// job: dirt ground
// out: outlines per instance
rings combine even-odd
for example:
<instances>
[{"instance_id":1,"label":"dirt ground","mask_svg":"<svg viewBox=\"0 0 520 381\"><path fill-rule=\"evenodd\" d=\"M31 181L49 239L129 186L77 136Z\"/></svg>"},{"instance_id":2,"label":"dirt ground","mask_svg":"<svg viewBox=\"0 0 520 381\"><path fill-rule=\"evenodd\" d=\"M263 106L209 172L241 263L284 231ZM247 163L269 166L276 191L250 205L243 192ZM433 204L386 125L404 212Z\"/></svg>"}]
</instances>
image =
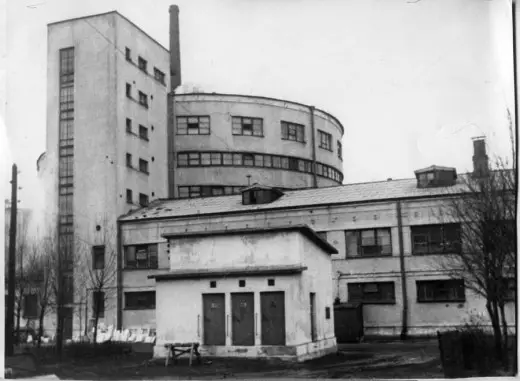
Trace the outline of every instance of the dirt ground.
<instances>
[{"instance_id":1,"label":"dirt ground","mask_svg":"<svg viewBox=\"0 0 520 381\"><path fill-rule=\"evenodd\" d=\"M53 365L34 365L31 370L16 375L20 377L54 374L62 379L211 379L235 378L246 379L287 378L401 378L443 378L443 374L436 340L425 340L421 341L380 343L367 343L340 345L338 353L302 363L296 363L272 360L222 359L204 359L202 364L189 367L187 358L182 358L178 364L165 367L163 361L145 361L150 359L150 355L141 353L132 355L123 359L100 359L71 362ZM23 360L18 359L18 368ZM10 365L8 358L6 366ZM28 357L26 361L32 361Z\"/></svg>"}]
</instances>

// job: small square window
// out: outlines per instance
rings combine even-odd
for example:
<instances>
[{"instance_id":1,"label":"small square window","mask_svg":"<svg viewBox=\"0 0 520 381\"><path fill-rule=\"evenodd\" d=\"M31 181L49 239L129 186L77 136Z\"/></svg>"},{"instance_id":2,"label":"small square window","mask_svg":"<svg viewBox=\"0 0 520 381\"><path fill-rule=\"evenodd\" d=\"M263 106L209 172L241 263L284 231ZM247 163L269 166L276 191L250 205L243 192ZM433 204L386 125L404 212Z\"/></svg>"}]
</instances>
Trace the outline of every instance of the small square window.
<instances>
[{"instance_id":1,"label":"small square window","mask_svg":"<svg viewBox=\"0 0 520 381\"><path fill-rule=\"evenodd\" d=\"M210 281L210 288L216 288L216 284L217 285L216 281Z\"/></svg>"},{"instance_id":2,"label":"small square window","mask_svg":"<svg viewBox=\"0 0 520 381\"><path fill-rule=\"evenodd\" d=\"M275 284L275 279L268 279L268 286L274 286Z\"/></svg>"},{"instance_id":3,"label":"small square window","mask_svg":"<svg viewBox=\"0 0 520 381\"><path fill-rule=\"evenodd\" d=\"M244 280L239 280L239 287L245 287L246 285L246 281Z\"/></svg>"}]
</instances>

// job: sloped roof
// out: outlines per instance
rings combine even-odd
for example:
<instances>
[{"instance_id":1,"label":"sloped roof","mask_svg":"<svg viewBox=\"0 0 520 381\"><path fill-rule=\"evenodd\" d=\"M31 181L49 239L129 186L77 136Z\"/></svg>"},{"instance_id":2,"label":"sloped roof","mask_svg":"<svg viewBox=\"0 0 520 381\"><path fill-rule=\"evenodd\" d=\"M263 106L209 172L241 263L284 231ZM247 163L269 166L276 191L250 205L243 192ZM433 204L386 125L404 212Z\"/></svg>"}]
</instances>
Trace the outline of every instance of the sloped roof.
<instances>
[{"instance_id":1,"label":"sloped roof","mask_svg":"<svg viewBox=\"0 0 520 381\"><path fill-rule=\"evenodd\" d=\"M148 207L139 209L121 217L120 221L126 222L159 219L171 219L205 215L239 213L251 213L257 211L280 209L289 209L310 206L374 202L389 200L439 197L451 194L463 193L467 189L460 178L468 175L461 175L455 185L448 187L418 188L416 178L351 184L330 187L293 190L288 190L279 198L271 203L243 205L241 195L222 196L190 199L166 199L153 201Z\"/></svg>"}]
</instances>

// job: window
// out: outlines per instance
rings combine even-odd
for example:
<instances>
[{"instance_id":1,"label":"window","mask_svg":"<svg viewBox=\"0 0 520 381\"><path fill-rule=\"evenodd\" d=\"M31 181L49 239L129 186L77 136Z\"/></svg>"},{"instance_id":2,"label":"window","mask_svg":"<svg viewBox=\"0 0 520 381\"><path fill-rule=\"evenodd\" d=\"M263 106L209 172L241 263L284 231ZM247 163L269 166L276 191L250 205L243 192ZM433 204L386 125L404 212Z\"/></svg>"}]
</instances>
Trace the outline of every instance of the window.
<instances>
[{"instance_id":1,"label":"window","mask_svg":"<svg viewBox=\"0 0 520 381\"><path fill-rule=\"evenodd\" d=\"M131 51L127 46L125 49L125 56L126 60L131 62L132 60L131 55Z\"/></svg>"},{"instance_id":2,"label":"window","mask_svg":"<svg viewBox=\"0 0 520 381\"><path fill-rule=\"evenodd\" d=\"M391 232L390 228L383 228L379 229L372 229L349 231L345 231L346 249L347 257L359 257L382 256L391 256L392 254Z\"/></svg>"},{"instance_id":3,"label":"window","mask_svg":"<svg viewBox=\"0 0 520 381\"><path fill-rule=\"evenodd\" d=\"M417 291L417 302L465 302L465 295L464 280L434 280L432 281L416 281Z\"/></svg>"},{"instance_id":4,"label":"window","mask_svg":"<svg viewBox=\"0 0 520 381\"><path fill-rule=\"evenodd\" d=\"M143 71L143 72L147 72L147 61L141 57L138 57L138 65L139 69Z\"/></svg>"},{"instance_id":5,"label":"window","mask_svg":"<svg viewBox=\"0 0 520 381\"><path fill-rule=\"evenodd\" d=\"M63 278L63 289L65 290L64 295L64 304L70 304L74 302L74 286L73 277L70 275L64 275Z\"/></svg>"},{"instance_id":6,"label":"window","mask_svg":"<svg viewBox=\"0 0 520 381\"><path fill-rule=\"evenodd\" d=\"M128 98L132 98L132 85L128 83L126 83L126 95Z\"/></svg>"},{"instance_id":7,"label":"window","mask_svg":"<svg viewBox=\"0 0 520 381\"><path fill-rule=\"evenodd\" d=\"M411 230L413 250L413 254L419 255L422 254L441 254L452 253L450 254L460 253L461 247L460 224L439 224L437 225L411 226Z\"/></svg>"},{"instance_id":8,"label":"window","mask_svg":"<svg viewBox=\"0 0 520 381\"><path fill-rule=\"evenodd\" d=\"M268 286L275 286L275 279L268 279Z\"/></svg>"},{"instance_id":9,"label":"window","mask_svg":"<svg viewBox=\"0 0 520 381\"><path fill-rule=\"evenodd\" d=\"M242 161L244 166L254 166L254 155L250 154L243 154Z\"/></svg>"},{"instance_id":10,"label":"window","mask_svg":"<svg viewBox=\"0 0 520 381\"><path fill-rule=\"evenodd\" d=\"M188 165L188 154L183 153L179 153L177 157L178 167L184 167Z\"/></svg>"},{"instance_id":11,"label":"window","mask_svg":"<svg viewBox=\"0 0 520 381\"><path fill-rule=\"evenodd\" d=\"M327 150L332 151L332 136L324 131L318 130L319 140L319 147Z\"/></svg>"},{"instance_id":12,"label":"window","mask_svg":"<svg viewBox=\"0 0 520 381\"><path fill-rule=\"evenodd\" d=\"M232 117L232 134L235 135L254 136L263 137L263 119L259 118L239 117Z\"/></svg>"},{"instance_id":13,"label":"window","mask_svg":"<svg viewBox=\"0 0 520 381\"><path fill-rule=\"evenodd\" d=\"M245 287L246 285L246 281L244 280L239 280L239 287Z\"/></svg>"},{"instance_id":14,"label":"window","mask_svg":"<svg viewBox=\"0 0 520 381\"><path fill-rule=\"evenodd\" d=\"M126 189L126 202L130 204L134 203L133 202L133 193L131 189Z\"/></svg>"},{"instance_id":15,"label":"window","mask_svg":"<svg viewBox=\"0 0 520 381\"><path fill-rule=\"evenodd\" d=\"M140 206L144 207L148 206L149 202L149 200L148 195L140 193L139 196L139 202Z\"/></svg>"},{"instance_id":16,"label":"window","mask_svg":"<svg viewBox=\"0 0 520 381\"><path fill-rule=\"evenodd\" d=\"M282 139L285 140L290 140L305 143L305 137L304 133L305 129L305 126L298 124L287 122L281 121Z\"/></svg>"},{"instance_id":17,"label":"window","mask_svg":"<svg viewBox=\"0 0 520 381\"><path fill-rule=\"evenodd\" d=\"M141 139L148 140L148 128L142 125L139 125L139 136Z\"/></svg>"},{"instance_id":18,"label":"window","mask_svg":"<svg viewBox=\"0 0 520 381\"><path fill-rule=\"evenodd\" d=\"M93 291L92 293L92 297L93 315L96 316L100 317L104 317L105 307L105 293L102 291Z\"/></svg>"},{"instance_id":19,"label":"window","mask_svg":"<svg viewBox=\"0 0 520 381\"><path fill-rule=\"evenodd\" d=\"M148 163L149 162L143 159L139 159L139 170L144 173L149 173Z\"/></svg>"},{"instance_id":20,"label":"window","mask_svg":"<svg viewBox=\"0 0 520 381\"><path fill-rule=\"evenodd\" d=\"M104 269L105 265L105 246L94 246L93 249L93 269L96 270Z\"/></svg>"},{"instance_id":21,"label":"window","mask_svg":"<svg viewBox=\"0 0 520 381\"><path fill-rule=\"evenodd\" d=\"M127 132L132 133L132 120L130 118L126 118L126 130Z\"/></svg>"},{"instance_id":22,"label":"window","mask_svg":"<svg viewBox=\"0 0 520 381\"><path fill-rule=\"evenodd\" d=\"M139 292L124 292L125 298L125 309L131 310L144 309L155 309L156 304L155 295L155 291L143 291Z\"/></svg>"},{"instance_id":23,"label":"window","mask_svg":"<svg viewBox=\"0 0 520 381\"><path fill-rule=\"evenodd\" d=\"M144 93L140 91L139 92L139 104L147 108L148 108L148 96Z\"/></svg>"},{"instance_id":24,"label":"window","mask_svg":"<svg viewBox=\"0 0 520 381\"><path fill-rule=\"evenodd\" d=\"M189 153L188 156L188 162L189 166L199 166L200 164L200 157L199 153Z\"/></svg>"},{"instance_id":25,"label":"window","mask_svg":"<svg viewBox=\"0 0 520 381\"><path fill-rule=\"evenodd\" d=\"M60 81L62 85L67 83L69 84L74 81L74 47L70 48L60 49Z\"/></svg>"},{"instance_id":26,"label":"window","mask_svg":"<svg viewBox=\"0 0 520 381\"><path fill-rule=\"evenodd\" d=\"M157 244L149 244L147 245L137 245L127 246L124 248L125 254L125 269L156 269L158 266L158 253Z\"/></svg>"},{"instance_id":27,"label":"window","mask_svg":"<svg viewBox=\"0 0 520 381\"><path fill-rule=\"evenodd\" d=\"M164 85L165 85L165 75L163 72L156 68L154 68L154 76L156 80Z\"/></svg>"},{"instance_id":28,"label":"window","mask_svg":"<svg viewBox=\"0 0 520 381\"><path fill-rule=\"evenodd\" d=\"M394 282L374 282L370 283L352 283L348 284L348 297L349 302L361 302L365 304L395 304L395 295Z\"/></svg>"},{"instance_id":29,"label":"window","mask_svg":"<svg viewBox=\"0 0 520 381\"><path fill-rule=\"evenodd\" d=\"M217 284L217 282L215 281L210 281L210 288L216 288Z\"/></svg>"},{"instance_id":30,"label":"window","mask_svg":"<svg viewBox=\"0 0 520 381\"><path fill-rule=\"evenodd\" d=\"M177 135L206 135L210 134L210 116L195 116L193 117L177 117Z\"/></svg>"},{"instance_id":31,"label":"window","mask_svg":"<svg viewBox=\"0 0 520 381\"><path fill-rule=\"evenodd\" d=\"M38 316L38 299L36 294L26 294L28 295L24 295L24 305L23 312L24 318L37 318Z\"/></svg>"},{"instance_id":32,"label":"window","mask_svg":"<svg viewBox=\"0 0 520 381\"><path fill-rule=\"evenodd\" d=\"M503 284L504 290L504 295L505 293L504 300L507 301L515 301L516 289L516 279L514 278L504 278L503 280L504 282L504 286Z\"/></svg>"},{"instance_id":33,"label":"window","mask_svg":"<svg viewBox=\"0 0 520 381\"><path fill-rule=\"evenodd\" d=\"M337 143L338 151L337 150L338 154L338 158L341 160L343 160L342 157L342 144L338 139Z\"/></svg>"},{"instance_id":34,"label":"window","mask_svg":"<svg viewBox=\"0 0 520 381\"><path fill-rule=\"evenodd\" d=\"M126 166L130 168L132 168L132 155L128 153L126 155Z\"/></svg>"}]
</instances>

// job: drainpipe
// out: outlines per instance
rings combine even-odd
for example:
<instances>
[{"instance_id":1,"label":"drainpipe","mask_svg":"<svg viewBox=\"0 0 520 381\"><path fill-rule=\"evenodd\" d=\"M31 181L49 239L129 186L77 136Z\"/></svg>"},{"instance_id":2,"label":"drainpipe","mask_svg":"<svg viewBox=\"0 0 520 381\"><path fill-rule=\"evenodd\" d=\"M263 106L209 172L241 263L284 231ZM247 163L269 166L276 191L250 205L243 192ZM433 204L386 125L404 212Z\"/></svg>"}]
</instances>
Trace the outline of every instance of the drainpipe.
<instances>
[{"instance_id":1,"label":"drainpipe","mask_svg":"<svg viewBox=\"0 0 520 381\"><path fill-rule=\"evenodd\" d=\"M122 250L121 223L118 219L117 224L117 248L116 252L117 256L117 292L116 309L117 313L116 318L116 322L117 330L122 330Z\"/></svg>"},{"instance_id":2,"label":"drainpipe","mask_svg":"<svg viewBox=\"0 0 520 381\"><path fill-rule=\"evenodd\" d=\"M404 253L403 238L402 218L401 201L397 201L396 208L397 206L398 237L399 235L399 247L400 269L401 277L403 309L402 310L402 327L400 336L401 340L405 340L407 338L408 330L408 304L407 291L406 274Z\"/></svg>"},{"instance_id":3,"label":"drainpipe","mask_svg":"<svg viewBox=\"0 0 520 381\"><path fill-rule=\"evenodd\" d=\"M317 178L316 157L316 146L315 131L314 114L314 110L315 110L314 106L309 106L310 114L311 137L312 141L312 158L313 166L312 164L313 180L313 187L316 188L318 187Z\"/></svg>"},{"instance_id":4,"label":"drainpipe","mask_svg":"<svg viewBox=\"0 0 520 381\"><path fill-rule=\"evenodd\" d=\"M175 157L175 142L174 138L175 132L175 124L176 120L175 111L175 92L171 91L167 96L167 133L168 171L168 198L175 198L175 177L176 171L175 166L176 162Z\"/></svg>"}]
</instances>

